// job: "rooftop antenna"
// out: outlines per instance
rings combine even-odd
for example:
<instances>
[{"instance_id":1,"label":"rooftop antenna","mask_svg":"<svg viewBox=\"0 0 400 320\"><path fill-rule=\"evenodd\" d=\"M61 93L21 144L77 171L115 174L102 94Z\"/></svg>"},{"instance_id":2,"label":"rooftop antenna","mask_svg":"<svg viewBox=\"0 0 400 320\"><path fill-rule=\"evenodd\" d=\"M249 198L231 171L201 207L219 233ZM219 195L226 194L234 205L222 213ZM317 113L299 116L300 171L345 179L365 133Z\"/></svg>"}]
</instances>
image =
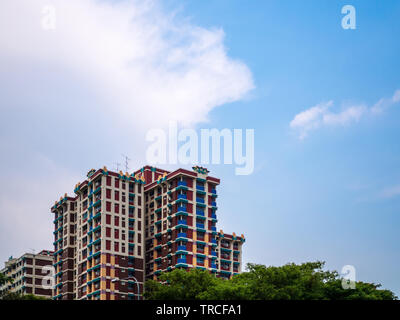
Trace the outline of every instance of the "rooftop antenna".
<instances>
[{"instance_id":1,"label":"rooftop antenna","mask_svg":"<svg viewBox=\"0 0 400 320\"><path fill-rule=\"evenodd\" d=\"M123 154L122 155L125 161L125 172L128 172L129 171L129 167L128 164L131 159L127 156Z\"/></svg>"},{"instance_id":2,"label":"rooftop antenna","mask_svg":"<svg viewBox=\"0 0 400 320\"><path fill-rule=\"evenodd\" d=\"M116 172L120 171L119 170L119 167L121 164L117 162L113 163L116 165Z\"/></svg>"}]
</instances>

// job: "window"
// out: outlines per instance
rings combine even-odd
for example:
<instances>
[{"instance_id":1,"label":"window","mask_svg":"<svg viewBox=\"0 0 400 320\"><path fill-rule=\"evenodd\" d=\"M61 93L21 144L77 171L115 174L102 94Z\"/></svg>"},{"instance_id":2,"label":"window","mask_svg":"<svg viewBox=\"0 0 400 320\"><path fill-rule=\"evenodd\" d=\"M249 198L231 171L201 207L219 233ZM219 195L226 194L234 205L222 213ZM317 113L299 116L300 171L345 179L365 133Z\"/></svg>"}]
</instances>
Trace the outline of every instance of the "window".
<instances>
[{"instance_id":1,"label":"window","mask_svg":"<svg viewBox=\"0 0 400 320\"><path fill-rule=\"evenodd\" d=\"M114 237L117 239L119 239L119 231L120 230L116 229L114 231Z\"/></svg>"},{"instance_id":2,"label":"window","mask_svg":"<svg viewBox=\"0 0 400 320\"><path fill-rule=\"evenodd\" d=\"M119 191L114 191L114 199L115 201L119 201Z\"/></svg>"},{"instance_id":3,"label":"window","mask_svg":"<svg viewBox=\"0 0 400 320\"><path fill-rule=\"evenodd\" d=\"M107 176L106 179L106 184L107 186L111 186L111 177Z\"/></svg>"},{"instance_id":4,"label":"window","mask_svg":"<svg viewBox=\"0 0 400 320\"><path fill-rule=\"evenodd\" d=\"M106 228L106 237L111 237L111 228L107 227Z\"/></svg>"},{"instance_id":5,"label":"window","mask_svg":"<svg viewBox=\"0 0 400 320\"><path fill-rule=\"evenodd\" d=\"M115 203L117 204L114 204L114 211L115 213L119 213L119 204Z\"/></svg>"},{"instance_id":6,"label":"window","mask_svg":"<svg viewBox=\"0 0 400 320\"><path fill-rule=\"evenodd\" d=\"M106 224L109 224L107 225L111 224L111 215L106 215Z\"/></svg>"},{"instance_id":7,"label":"window","mask_svg":"<svg viewBox=\"0 0 400 320\"><path fill-rule=\"evenodd\" d=\"M114 222L115 226L119 226L119 217L114 217Z\"/></svg>"},{"instance_id":8,"label":"window","mask_svg":"<svg viewBox=\"0 0 400 320\"><path fill-rule=\"evenodd\" d=\"M106 205L106 211L110 212L111 210L111 202L108 202L107 200Z\"/></svg>"},{"instance_id":9,"label":"window","mask_svg":"<svg viewBox=\"0 0 400 320\"><path fill-rule=\"evenodd\" d=\"M115 187L118 188L119 188L119 182L118 178L115 178Z\"/></svg>"},{"instance_id":10,"label":"window","mask_svg":"<svg viewBox=\"0 0 400 320\"><path fill-rule=\"evenodd\" d=\"M106 189L106 197L107 199L111 199L111 189Z\"/></svg>"},{"instance_id":11,"label":"window","mask_svg":"<svg viewBox=\"0 0 400 320\"><path fill-rule=\"evenodd\" d=\"M106 250L111 250L111 241L110 240L106 240Z\"/></svg>"},{"instance_id":12,"label":"window","mask_svg":"<svg viewBox=\"0 0 400 320\"><path fill-rule=\"evenodd\" d=\"M114 251L118 252L119 250L119 242L115 242L114 245Z\"/></svg>"}]
</instances>

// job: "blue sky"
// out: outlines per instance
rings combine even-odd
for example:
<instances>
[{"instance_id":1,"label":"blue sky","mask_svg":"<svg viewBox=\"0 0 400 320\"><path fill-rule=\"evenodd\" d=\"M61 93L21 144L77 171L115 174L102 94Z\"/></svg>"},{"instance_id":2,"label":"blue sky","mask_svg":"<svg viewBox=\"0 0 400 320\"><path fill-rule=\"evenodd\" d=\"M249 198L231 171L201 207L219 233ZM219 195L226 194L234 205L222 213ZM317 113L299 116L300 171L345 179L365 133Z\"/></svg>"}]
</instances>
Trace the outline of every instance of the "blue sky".
<instances>
[{"instance_id":1,"label":"blue sky","mask_svg":"<svg viewBox=\"0 0 400 320\"><path fill-rule=\"evenodd\" d=\"M97 21L100 5L95 1L83 1L74 8L59 0L53 2L57 12L57 29L46 33L37 26L42 6L30 4L22 19L16 19L19 5L28 5L22 0L18 0L13 4L2 4L2 12L10 16L8 33L0 32L1 101L0 144L3 155L0 165L7 169L4 178L9 183L1 188L0 209L1 259L20 254L31 248L51 247L51 224L50 205L77 182L92 167L113 166L123 152L132 158L131 168L145 164L144 153L147 145L143 137L149 126L164 126L168 118L185 121L199 128L255 128L255 172L248 176L235 176L232 166L217 165L209 167L211 174L222 179L218 200L219 225L225 232L245 233L244 261L273 265L314 260L325 260L328 268L339 270L345 265L355 265L358 280L377 282L400 295L400 277L397 272L400 261L400 243L397 230L400 224L400 174L398 165L400 158L400 104L394 97L400 86L399 60L400 6L399 1L250 1L244 6L242 1L171 1L158 3L140 15L134 31L124 33L121 41L112 42L123 28L116 23L130 17L126 10L113 10L100 25ZM346 3L356 8L357 26L356 30L343 30L341 9ZM311 121L296 127L290 124L306 110L321 112ZM125 58L141 73L123 71ZM186 101L173 94L179 88L190 95ZM156 118L147 118L145 108L160 113ZM83 14L72 19L66 12L78 9ZM382 98L385 105L380 112L372 112ZM311 125L305 136L300 138L305 125ZM311 108L330 102L331 106L320 109ZM144 34L143 44L134 37L138 34ZM85 33L98 37L84 38ZM159 100L165 104L159 110Z\"/></svg>"},{"instance_id":2,"label":"blue sky","mask_svg":"<svg viewBox=\"0 0 400 320\"><path fill-rule=\"evenodd\" d=\"M226 35L225 43L231 56L238 57L248 65L253 74L256 87L248 99L217 108L211 112L211 127L255 128L256 153L254 174L247 177L236 177L228 168L215 168L222 180L220 202L220 224L225 229L245 232L248 240L245 249L245 257L247 261L276 265L292 261L299 262L318 259L327 261L327 267L339 270L346 264L355 265L358 279L382 283L387 288L400 292L400 280L397 271L400 260L400 245L398 233L400 196L398 191L384 197L385 191L400 184L399 160L400 156L400 105L395 105L378 116L366 117L355 123L314 130L301 142L291 131L289 125L295 115L323 101L333 100L337 111L342 104L364 104L371 106L384 97L391 97L400 86L399 43L397 36L400 30L400 3L394 1L254 1L244 4L239 1L185 1L183 11L201 26L222 27ZM341 29L341 7L350 3L356 8L357 30Z\"/></svg>"}]
</instances>

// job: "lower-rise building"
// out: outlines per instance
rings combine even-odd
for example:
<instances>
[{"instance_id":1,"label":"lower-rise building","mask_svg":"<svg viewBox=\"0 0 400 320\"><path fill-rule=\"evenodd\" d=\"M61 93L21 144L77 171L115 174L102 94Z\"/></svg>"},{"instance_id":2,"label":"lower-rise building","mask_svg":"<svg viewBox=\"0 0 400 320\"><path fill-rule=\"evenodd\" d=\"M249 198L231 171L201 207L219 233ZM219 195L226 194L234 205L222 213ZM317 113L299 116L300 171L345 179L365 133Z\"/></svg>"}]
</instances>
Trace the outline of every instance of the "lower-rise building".
<instances>
[{"instance_id":1,"label":"lower-rise building","mask_svg":"<svg viewBox=\"0 0 400 320\"><path fill-rule=\"evenodd\" d=\"M17 258L10 257L8 261L5 262L5 267L0 272L12 280L12 281L0 286L0 293L13 292L23 294L33 294L41 297L52 298L52 281L51 283L53 260L53 251L43 250L37 254L31 253L24 253L21 257Z\"/></svg>"}]
</instances>

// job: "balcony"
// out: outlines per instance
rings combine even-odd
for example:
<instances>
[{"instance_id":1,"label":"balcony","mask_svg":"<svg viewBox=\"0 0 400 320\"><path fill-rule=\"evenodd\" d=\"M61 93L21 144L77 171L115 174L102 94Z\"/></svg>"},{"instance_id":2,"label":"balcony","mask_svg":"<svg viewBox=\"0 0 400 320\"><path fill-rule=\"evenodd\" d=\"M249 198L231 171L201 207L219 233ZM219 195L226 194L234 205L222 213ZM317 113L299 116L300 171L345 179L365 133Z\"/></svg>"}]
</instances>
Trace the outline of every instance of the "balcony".
<instances>
[{"instance_id":1,"label":"balcony","mask_svg":"<svg viewBox=\"0 0 400 320\"><path fill-rule=\"evenodd\" d=\"M215 201L212 201L211 204L212 207L216 207L217 205Z\"/></svg>"},{"instance_id":2,"label":"balcony","mask_svg":"<svg viewBox=\"0 0 400 320\"><path fill-rule=\"evenodd\" d=\"M177 201L187 201L187 197L186 194L178 194L177 199Z\"/></svg>"},{"instance_id":3,"label":"balcony","mask_svg":"<svg viewBox=\"0 0 400 320\"><path fill-rule=\"evenodd\" d=\"M186 216L188 215L187 210L187 208L182 206L179 206L177 209L177 210L176 214L178 215L182 215Z\"/></svg>"},{"instance_id":4,"label":"balcony","mask_svg":"<svg viewBox=\"0 0 400 320\"><path fill-rule=\"evenodd\" d=\"M205 252L204 247L201 246L201 247L197 245L197 249L196 252L198 256L205 257L204 252Z\"/></svg>"},{"instance_id":5,"label":"balcony","mask_svg":"<svg viewBox=\"0 0 400 320\"><path fill-rule=\"evenodd\" d=\"M177 261L178 265L180 263L182 263L186 264L187 262L186 258L178 258Z\"/></svg>"},{"instance_id":6,"label":"balcony","mask_svg":"<svg viewBox=\"0 0 400 320\"><path fill-rule=\"evenodd\" d=\"M230 266L228 265L221 265L221 270L228 271L230 270Z\"/></svg>"},{"instance_id":7,"label":"balcony","mask_svg":"<svg viewBox=\"0 0 400 320\"><path fill-rule=\"evenodd\" d=\"M101 203L101 199L97 200L93 205L93 207L96 207L100 205Z\"/></svg>"},{"instance_id":8,"label":"balcony","mask_svg":"<svg viewBox=\"0 0 400 320\"><path fill-rule=\"evenodd\" d=\"M179 233L177 234L177 238L187 238L187 234L184 232Z\"/></svg>"},{"instance_id":9,"label":"balcony","mask_svg":"<svg viewBox=\"0 0 400 320\"><path fill-rule=\"evenodd\" d=\"M90 221L95 220L101 216L101 211L99 211L94 215L96 216L90 216L89 220L87 221L92 222Z\"/></svg>"},{"instance_id":10,"label":"balcony","mask_svg":"<svg viewBox=\"0 0 400 320\"><path fill-rule=\"evenodd\" d=\"M201 210L197 209L196 212L196 214L200 216L204 216L205 214L203 210Z\"/></svg>"},{"instance_id":11,"label":"balcony","mask_svg":"<svg viewBox=\"0 0 400 320\"><path fill-rule=\"evenodd\" d=\"M196 223L196 228L201 229L205 229L205 225L201 223Z\"/></svg>"},{"instance_id":12,"label":"balcony","mask_svg":"<svg viewBox=\"0 0 400 320\"><path fill-rule=\"evenodd\" d=\"M210 230L211 228L211 230L216 232L216 226L211 226Z\"/></svg>"},{"instance_id":13,"label":"balcony","mask_svg":"<svg viewBox=\"0 0 400 320\"><path fill-rule=\"evenodd\" d=\"M179 187L180 186L187 187L187 185L186 181L178 181L177 186Z\"/></svg>"},{"instance_id":14,"label":"balcony","mask_svg":"<svg viewBox=\"0 0 400 320\"><path fill-rule=\"evenodd\" d=\"M203 198L198 198L197 196L196 201L198 203L205 204L205 202Z\"/></svg>"},{"instance_id":15,"label":"balcony","mask_svg":"<svg viewBox=\"0 0 400 320\"><path fill-rule=\"evenodd\" d=\"M177 250L180 251L180 250L187 251L187 247L185 245L181 245L177 247Z\"/></svg>"},{"instance_id":16,"label":"balcony","mask_svg":"<svg viewBox=\"0 0 400 320\"><path fill-rule=\"evenodd\" d=\"M186 226L187 225L187 221L185 220L178 220L177 222L177 226L181 225L185 225Z\"/></svg>"},{"instance_id":17,"label":"balcony","mask_svg":"<svg viewBox=\"0 0 400 320\"><path fill-rule=\"evenodd\" d=\"M196 193L201 195L205 195L206 193L204 189L205 188L201 186L197 186L196 191Z\"/></svg>"}]
</instances>

